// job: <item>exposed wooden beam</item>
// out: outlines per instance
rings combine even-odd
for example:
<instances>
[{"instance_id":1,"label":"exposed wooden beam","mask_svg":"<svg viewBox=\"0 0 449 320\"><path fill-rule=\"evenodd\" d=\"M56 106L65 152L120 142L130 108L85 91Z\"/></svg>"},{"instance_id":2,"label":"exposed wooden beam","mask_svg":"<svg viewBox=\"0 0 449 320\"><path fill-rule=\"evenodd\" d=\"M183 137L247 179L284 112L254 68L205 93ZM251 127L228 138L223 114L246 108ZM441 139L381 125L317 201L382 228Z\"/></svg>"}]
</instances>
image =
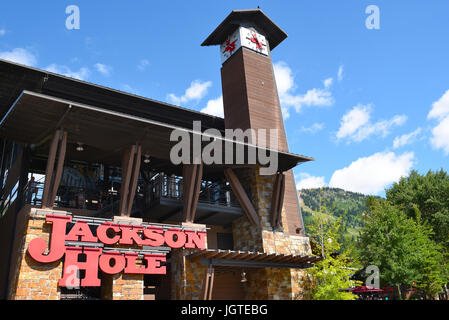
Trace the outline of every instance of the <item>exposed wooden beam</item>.
<instances>
[{"instance_id":1,"label":"exposed wooden beam","mask_svg":"<svg viewBox=\"0 0 449 320\"><path fill-rule=\"evenodd\" d=\"M132 174L130 187L127 202L127 217L131 214L133 202L134 202L135 192L136 192L139 173L140 172L141 158L142 147L139 145L137 148L135 156L133 169Z\"/></svg>"},{"instance_id":2,"label":"exposed wooden beam","mask_svg":"<svg viewBox=\"0 0 449 320\"><path fill-rule=\"evenodd\" d=\"M133 145L124 149L122 159L122 175L120 193L120 216L128 216L128 201L129 189L133 166L135 157L136 149L136 145Z\"/></svg>"},{"instance_id":3,"label":"exposed wooden beam","mask_svg":"<svg viewBox=\"0 0 449 320\"><path fill-rule=\"evenodd\" d=\"M50 197L48 200L48 205L49 209L54 207L54 203L62 176L65 158L67 142L67 133L65 130L62 134L62 140L59 146L59 152L57 165L51 193Z\"/></svg>"},{"instance_id":4,"label":"exposed wooden beam","mask_svg":"<svg viewBox=\"0 0 449 320\"><path fill-rule=\"evenodd\" d=\"M53 137L48 156L46 170L44 188L42 198L42 208L47 208L48 206L48 201L52 179L54 167L58 145L58 143L61 132L60 130L56 130L56 131Z\"/></svg>"},{"instance_id":5,"label":"exposed wooden beam","mask_svg":"<svg viewBox=\"0 0 449 320\"><path fill-rule=\"evenodd\" d=\"M244 211L249 219L251 223L257 226L260 226L260 220L254 207L247 195L237 176L231 168L224 169L224 172L226 177L231 186L231 187L241 206Z\"/></svg>"},{"instance_id":6,"label":"exposed wooden beam","mask_svg":"<svg viewBox=\"0 0 449 320\"><path fill-rule=\"evenodd\" d=\"M213 285L214 279L214 269L212 265L209 265L206 271L204 281L203 280L202 292L201 296L202 300L212 300Z\"/></svg>"},{"instance_id":7,"label":"exposed wooden beam","mask_svg":"<svg viewBox=\"0 0 449 320\"><path fill-rule=\"evenodd\" d=\"M184 214L183 221L192 223L195 219L195 215L198 202L202 179L203 169L203 164L183 164L183 193L184 203L183 216Z\"/></svg>"},{"instance_id":8,"label":"exposed wooden beam","mask_svg":"<svg viewBox=\"0 0 449 320\"><path fill-rule=\"evenodd\" d=\"M277 173L274 178L273 191L271 203L271 224L274 229L280 224L281 220L281 215L283 204L285 189L285 175L282 173Z\"/></svg>"}]
</instances>

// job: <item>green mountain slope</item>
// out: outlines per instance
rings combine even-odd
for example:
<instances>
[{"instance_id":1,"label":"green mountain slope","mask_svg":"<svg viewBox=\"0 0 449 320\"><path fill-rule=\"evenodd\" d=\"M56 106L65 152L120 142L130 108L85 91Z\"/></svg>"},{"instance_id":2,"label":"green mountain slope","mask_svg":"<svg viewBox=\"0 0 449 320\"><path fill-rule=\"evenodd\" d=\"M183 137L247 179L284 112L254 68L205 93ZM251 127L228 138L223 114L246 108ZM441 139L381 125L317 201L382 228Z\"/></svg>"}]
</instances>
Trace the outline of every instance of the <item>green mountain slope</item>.
<instances>
[{"instance_id":1,"label":"green mountain slope","mask_svg":"<svg viewBox=\"0 0 449 320\"><path fill-rule=\"evenodd\" d=\"M319 189L303 189L299 191L299 196L306 232L311 233L308 231L308 227L313 221L312 211L320 211L320 203L322 208L325 208L325 213L329 215L329 219L333 220L343 215L344 229L344 242L348 241L352 242L356 240L362 223L362 215L366 208L366 200L368 196L362 194L351 192L336 188L323 188Z\"/></svg>"}]
</instances>

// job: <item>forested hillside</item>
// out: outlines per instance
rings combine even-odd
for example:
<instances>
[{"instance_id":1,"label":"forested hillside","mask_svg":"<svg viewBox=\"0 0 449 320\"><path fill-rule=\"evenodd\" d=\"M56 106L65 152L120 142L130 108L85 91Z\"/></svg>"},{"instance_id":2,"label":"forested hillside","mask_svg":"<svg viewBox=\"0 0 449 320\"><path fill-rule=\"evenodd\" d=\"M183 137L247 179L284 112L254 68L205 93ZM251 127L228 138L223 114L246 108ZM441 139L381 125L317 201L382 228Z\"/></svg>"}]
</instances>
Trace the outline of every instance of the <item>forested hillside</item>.
<instances>
[{"instance_id":1,"label":"forested hillside","mask_svg":"<svg viewBox=\"0 0 449 320\"><path fill-rule=\"evenodd\" d=\"M324 210L325 213L328 214L330 219L336 219L336 218L344 215L343 221L344 225L344 233L345 241L353 241L357 238L362 221L362 214L366 209L366 200L368 196L362 194L351 192L336 188L322 188L320 189L303 189L299 191L301 208L302 210L305 226L307 232L307 226L311 224L313 220L312 212L317 211Z\"/></svg>"}]
</instances>

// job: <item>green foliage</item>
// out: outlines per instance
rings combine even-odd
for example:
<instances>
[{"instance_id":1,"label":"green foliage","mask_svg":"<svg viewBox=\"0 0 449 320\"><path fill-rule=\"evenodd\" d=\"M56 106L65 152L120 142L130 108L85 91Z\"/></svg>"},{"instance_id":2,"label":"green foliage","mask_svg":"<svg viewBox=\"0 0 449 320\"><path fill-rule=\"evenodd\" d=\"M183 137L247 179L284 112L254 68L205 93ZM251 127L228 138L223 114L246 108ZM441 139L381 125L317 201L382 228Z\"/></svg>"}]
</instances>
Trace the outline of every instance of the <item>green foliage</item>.
<instances>
[{"instance_id":1,"label":"green foliage","mask_svg":"<svg viewBox=\"0 0 449 320\"><path fill-rule=\"evenodd\" d=\"M370 201L369 210L365 216L365 222L360 237L360 258L365 266L374 265L379 267L381 280L384 285L399 285L403 284L410 285L415 282L417 287L428 296L432 296L441 291L442 285L448 281L445 261L441 246L432 241L433 231L426 225L419 222L419 214L414 210L414 217L409 219L402 209L386 201Z\"/></svg>"},{"instance_id":2,"label":"green foliage","mask_svg":"<svg viewBox=\"0 0 449 320\"><path fill-rule=\"evenodd\" d=\"M330 219L329 215L325 214L326 207L324 205L321 212L314 212L313 224L309 225L310 237L315 254L323 256L323 260L315 264L313 268L309 269L313 284L306 295L315 300L354 300L358 297L350 292L341 290L359 285L359 283L350 279L355 270L355 263L343 252L339 252L343 249L340 242L343 226L343 217L336 219Z\"/></svg>"},{"instance_id":3,"label":"green foliage","mask_svg":"<svg viewBox=\"0 0 449 320\"><path fill-rule=\"evenodd\" d=\"M386 193L387 200L405 212L408 217L416 219L419 214L419 220L429 224L435 233L431 236L436 242L441 244L447 249L449 245L449 176L445 171L441 170L436 172L429 171L426 175L419 175L416 171L412 171L408 177L401 178L399 182L394 184Z\"/></svg>"}]
</instances>

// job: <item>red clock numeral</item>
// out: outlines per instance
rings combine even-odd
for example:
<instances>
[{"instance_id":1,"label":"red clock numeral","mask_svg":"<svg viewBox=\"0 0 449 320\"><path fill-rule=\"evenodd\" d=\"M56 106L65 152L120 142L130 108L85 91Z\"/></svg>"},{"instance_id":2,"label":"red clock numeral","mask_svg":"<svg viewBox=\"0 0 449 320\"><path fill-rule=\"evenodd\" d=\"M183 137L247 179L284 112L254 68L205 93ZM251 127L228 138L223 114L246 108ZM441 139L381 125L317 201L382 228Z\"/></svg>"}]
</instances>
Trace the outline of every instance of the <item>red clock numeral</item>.
<instances>
[{"instance_id":1,"label":"red clock numeral","mask_svg":"<svg viewBox=\"0 0 449 320\"><path fill-rule=\"evenodd\" d=\"M258 49L262 49L262 45L257 38L257 37L254 33L250 39L251 42L256 44L256 46Z\"/></svg>"},{"instance_id":2,"label":"red clock numeral","mask_svg":"<svg viewBox=\"0 0 449 320\"><path fill-rule=\"evenodd\" d=\"M232 42L229 41L231 40L227 40L226 45L225 52L228 52L232 53L235 49L236 45L235 44L236 40L235 40Z\"/></svg>"}]
</instances>

